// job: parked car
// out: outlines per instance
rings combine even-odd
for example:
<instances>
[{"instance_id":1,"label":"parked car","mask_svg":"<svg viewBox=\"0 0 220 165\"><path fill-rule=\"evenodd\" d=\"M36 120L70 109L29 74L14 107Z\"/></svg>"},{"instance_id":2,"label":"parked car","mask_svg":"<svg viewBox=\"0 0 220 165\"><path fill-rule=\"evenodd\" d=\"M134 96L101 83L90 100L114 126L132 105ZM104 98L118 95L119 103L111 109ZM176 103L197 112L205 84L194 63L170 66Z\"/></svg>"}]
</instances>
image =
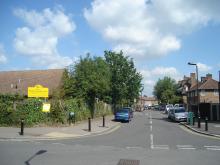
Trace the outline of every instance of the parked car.
<instances>
[{"instance_id":1,"label":"parked car","mask_svg":"<svg viewBox=\"0 0 220 165\"><path fill-rule=\"evenodd\" d=\"M170 109L168 114L168 118L174 121L178 121L178 122L182 121L186 121L187 120L188 112L186 112L186 109L182 107L178 107L176 108Z\"/></svg>"},{"instance_id":2,"label":"parked car","mask_svg":"<svg viewBox=\"0 0 220 165\"><path fill-rule=\"evenodd\" d=\"M166 105L164 104L160 104L159 109L161 111L165 111Z\"/></svg>"},{"instance_id":3,"label":"parked car","mask_svg":"<svg viewBox=\"0 0 220 165\"><path fill-rule=\"evenodd\" d=\"M168 113L170 109L174 108L173 107L173 105L171 104L167 104L165 108L165 113Z\"/></svg>"},{"instance_id":4,"label":"parked car","mask_svg":"<svg viewBox=\"0 0 220 165\"><path fill-rule=\"evenodd\" d=\"M154 110L158 111L160 107L159 105L154 105Z\"/></svg>"},{"instance_id":5,"label":"parked car","mask_svg":"<svg viewBox=\"0 0 220 165\"><path fill-rule=\"evenodd\" d=\"M184 105L182 104L176 104L175 103L174 108L180 107L184 107Z\"/></svg>"},{"instance_id":6,"label":"parked car","mask_svg":"<svg viewBox=\"0 0 220 165\"><path fill-rule=\"evenodd\" d=\"M123 108L119 110L115 113L115 120L118 121L122 121L129 122L133 116L133 113L131 108Z\"/></svg>"}]
</instances>

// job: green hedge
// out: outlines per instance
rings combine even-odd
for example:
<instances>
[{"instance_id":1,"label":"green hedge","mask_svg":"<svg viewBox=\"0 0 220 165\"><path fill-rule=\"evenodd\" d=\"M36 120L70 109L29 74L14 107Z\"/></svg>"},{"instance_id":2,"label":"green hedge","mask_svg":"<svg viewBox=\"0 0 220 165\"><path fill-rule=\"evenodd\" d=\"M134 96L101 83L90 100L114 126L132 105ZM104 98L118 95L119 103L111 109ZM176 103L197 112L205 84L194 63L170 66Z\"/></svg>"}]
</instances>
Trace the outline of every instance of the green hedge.
<instances>
[{"instance_id":1,"label":"green hedge","mask_svg":"<svg viewBox=\"0 0 220 165\"><path fill-rule=\"evenodd\" d=\"M0 126L19 126L21 119L25 119L25 126L30 127L36 125L40 125L44 124L48 125L67 124L69 119L69 113L74 111L76 122L79 121L85 120L89 117L91 117L90 111L84 101L79 99L75 99L63 100L53 99L49 100L51 107L50 113L46 113L42 112L42 108L44 100L40 99L27 98L25 99L20 98L17 96L7 95L3 95L5 96L0 95ZM102 102L95 103L95 118L103 115L113 114L110 106Z\"/></svg>"}]
</instances>

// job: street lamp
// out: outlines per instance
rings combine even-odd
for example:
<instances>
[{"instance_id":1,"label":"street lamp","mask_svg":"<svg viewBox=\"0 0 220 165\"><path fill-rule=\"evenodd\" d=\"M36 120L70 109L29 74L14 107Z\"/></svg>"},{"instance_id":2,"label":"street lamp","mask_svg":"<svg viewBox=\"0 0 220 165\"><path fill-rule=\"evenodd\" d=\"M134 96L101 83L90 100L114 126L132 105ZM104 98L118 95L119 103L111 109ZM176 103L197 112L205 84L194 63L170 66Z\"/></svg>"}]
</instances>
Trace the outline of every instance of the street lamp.
<instances>
[{"instance_id":1,"label":"street lamp","mask_svg":"<svg viewBox=\"0 0 220 165\"><path fill-rule=\"evenodd\" d=\"M198 120L200 118L200 114L199 105L199 88L198 90L199 86L198 73L198 67L196 63L194 63L188 62L188 65L192 65L196 66L196 70L197 80L197 91L196 89L197 93L196 91L197 95L197 106Z\"/></svg>"}]
</instances>

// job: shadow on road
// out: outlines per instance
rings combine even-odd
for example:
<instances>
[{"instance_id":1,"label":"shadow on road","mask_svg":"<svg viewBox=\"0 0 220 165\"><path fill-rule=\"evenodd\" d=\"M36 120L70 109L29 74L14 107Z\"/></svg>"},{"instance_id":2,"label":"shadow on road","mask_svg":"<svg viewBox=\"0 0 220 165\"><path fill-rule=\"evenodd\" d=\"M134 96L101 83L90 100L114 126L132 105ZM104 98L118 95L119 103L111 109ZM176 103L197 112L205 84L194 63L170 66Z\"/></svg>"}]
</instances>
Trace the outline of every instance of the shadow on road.
<instances>
[{"instance_id":1,"label":"shadow on road","mask_svg":"<svg viewBox=\"0 0 220 165\"><path fill-rule=\"evenodd\" d=\"M174 122L166 117L161 117L163 118L151 118L154 120L161 120L169 122Z\"/></svg>"},{"instance_id":2,"label":"shadow on road","mask_svg":"<svg viewBox=\"0 0 220 165\"><path fill-rule=\"evenodd\" d=\"M46 152L48 151L46 150L40 150L32 156L27 160L25 161L25 165L31 165L30 162L31 160L37 156L45 153Z\"/></svg>"}]
</instances>

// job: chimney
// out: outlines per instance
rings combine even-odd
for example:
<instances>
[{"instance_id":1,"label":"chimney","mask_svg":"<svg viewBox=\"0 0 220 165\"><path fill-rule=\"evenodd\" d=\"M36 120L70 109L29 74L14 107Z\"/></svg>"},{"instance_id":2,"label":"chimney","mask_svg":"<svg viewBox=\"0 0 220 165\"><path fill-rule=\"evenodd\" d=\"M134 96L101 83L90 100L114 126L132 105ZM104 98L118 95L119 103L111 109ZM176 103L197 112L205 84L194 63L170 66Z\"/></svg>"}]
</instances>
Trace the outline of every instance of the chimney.
<instances>
[{"instance_id":1,"label":"chimney","mask_svg":"<svg viewBox=\"0 0 220 165\"><path fill-rule=\"evenodd\" d=\"M195 85L196 85L197 81L196 78L196 74L194 73L190 73L190 75L191 87Z\"/></svg>"},{"instance_id":2,"label":"chimney","mask_svg":"<svg viewBox=\"0 0 220 165\"><path fill-rule=\"evenodd\" d=\"M210 74L206 74L207 81L209 79L212 79L212 74L208 73Z\"/></svg>"}]
</instances>

